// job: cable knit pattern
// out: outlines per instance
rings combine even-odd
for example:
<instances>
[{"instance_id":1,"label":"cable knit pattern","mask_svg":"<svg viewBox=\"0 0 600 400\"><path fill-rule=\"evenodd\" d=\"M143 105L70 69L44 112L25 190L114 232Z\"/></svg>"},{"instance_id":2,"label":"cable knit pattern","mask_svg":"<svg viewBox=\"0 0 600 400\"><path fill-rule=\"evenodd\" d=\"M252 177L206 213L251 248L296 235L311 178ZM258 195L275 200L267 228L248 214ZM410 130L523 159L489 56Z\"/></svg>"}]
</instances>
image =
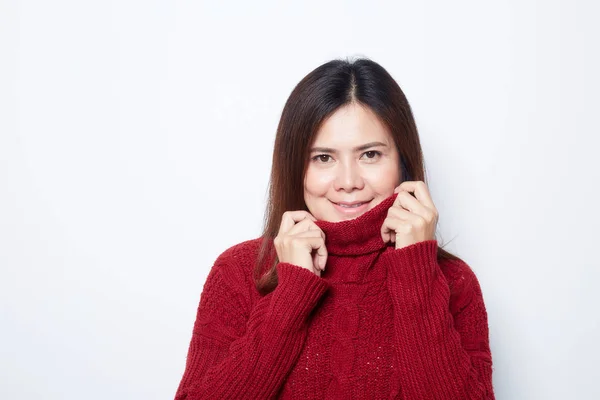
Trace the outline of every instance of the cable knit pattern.
<instances>
[{"instance_id":1,"label":"cable knit pattern","mask_svg":"<svg viewBox=\"0 0 600 400\"><path fill-rule=\"evenodd\" d=\"M393 245L384 243L380 234L381 226L395 198L395 193L358 218L340 222L316 221L326 235L326 245L329 254L325 271L320 277L297 265L280 262L277 266L279 282L275 290L266 296L260 296L250 278L262 237L230 247L218 257L204 284L187 357L185 370L175 396L175 400L212 399L472 399L494 399L492 383L492 360L489 346L487 316L479 283L471 268L462 261L437 261L437 240L429 240L396 250Z\"/></svg>"}]
</instances>

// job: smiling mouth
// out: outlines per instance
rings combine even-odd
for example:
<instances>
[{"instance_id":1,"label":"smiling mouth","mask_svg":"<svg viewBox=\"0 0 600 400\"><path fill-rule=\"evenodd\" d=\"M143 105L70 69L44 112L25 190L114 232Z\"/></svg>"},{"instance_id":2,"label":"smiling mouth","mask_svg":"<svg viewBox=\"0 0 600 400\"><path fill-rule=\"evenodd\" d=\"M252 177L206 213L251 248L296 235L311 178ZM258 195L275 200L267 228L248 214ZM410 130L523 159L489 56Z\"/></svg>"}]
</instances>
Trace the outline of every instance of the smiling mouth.
<instances>
[{"instance_id":1,"label":"smiling mouth","mask_svg":"<svg viewBox=\"0 0 600 400\"><path fill-rule=\"evenodd\" d=\"M364 202L360 203L356 203L349 205L338 203L333 203L341 207L345 208L349 208L349 209L353 208L357 208L368 202Z\"/></svg>"},{"instance_id":2,"label":"smiling mouth","mask_svg":"<svg viewBox=\"0 0 600 400\"><path fill-rule=\"evenodd\" d=\"M332 202L335 209L340 213L344 215L357 215L363 212L367 211L368 206L371 200L368 201L355 203L338 203Z\"/></svg>"},{"instance_id":3,"label":"smiling mouth","mask_svg":"<svg viewBox=\"0 0 600 400\"><path fill-rule=\"evenodd\" d=\"M332 203L340 206L349 207L354 207L359 206L370 202L374 199L369 199L371 200L362 201L358 201L348 202L344 201L340 202L334 202L330 200Z\"/></svg>"}]
</instances>

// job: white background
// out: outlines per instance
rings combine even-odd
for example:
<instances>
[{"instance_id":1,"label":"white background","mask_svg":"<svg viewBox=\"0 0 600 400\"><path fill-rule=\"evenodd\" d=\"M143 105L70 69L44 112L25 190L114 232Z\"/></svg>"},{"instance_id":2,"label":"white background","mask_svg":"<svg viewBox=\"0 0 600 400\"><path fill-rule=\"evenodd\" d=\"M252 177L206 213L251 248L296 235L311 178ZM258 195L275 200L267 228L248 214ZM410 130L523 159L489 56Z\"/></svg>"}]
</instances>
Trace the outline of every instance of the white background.
<instances>
[{"instance_id":1,"label":"white background","mask_svg":"<svg viewBox=\"0 0 600 400\"><path fill-rule=\"evenodd\" d=\"M282 108L294 85L312 69L333 58L364 55L382 64L402 86L415 112L426 159L430 189L440 213L439 240L470 264L480 281L488 311L497 399L600 399L599 263L598 258L600 183L599 145L600 72L598 2L517 0L498 2L468 1L370 2L313 1L283 6L274 2L124 1L53 1L0 1L0 399L172 399L181 377L203 282L215 258L229 246L260 235L274 134Z\"/></svg>"}]
</instances>

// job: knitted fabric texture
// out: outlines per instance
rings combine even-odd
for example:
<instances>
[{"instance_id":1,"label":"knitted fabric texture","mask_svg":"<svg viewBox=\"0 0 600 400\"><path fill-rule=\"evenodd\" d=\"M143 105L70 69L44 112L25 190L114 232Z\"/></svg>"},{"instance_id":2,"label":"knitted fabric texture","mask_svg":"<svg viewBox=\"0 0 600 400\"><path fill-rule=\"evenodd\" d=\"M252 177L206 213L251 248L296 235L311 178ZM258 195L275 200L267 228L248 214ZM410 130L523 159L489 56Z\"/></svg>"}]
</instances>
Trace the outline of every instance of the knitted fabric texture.
<instances>
[{"instance_id":1,"label":"knitted fabric texture","mask_svg":"<svg viewBox=\"0 0 600 400\"><path fill-rule=\"evenodd\" d=\"M262 238L247 241L229 248L218 257L206 279L200 299L187 356L185 370L175 396L175 400L220 399L461 399L494 399L492 383L492 359L489 345L487 315L479 282L470 267L462 260L437 260L437 240L427 240L399 249L382 240L380 230L389 208L398 195L394 194L355 219L340 222L316 221L317 225L325 232L328 255L326 268L320 277L300 266L283 262L277 263L278 285L273 292L262 297L255 288L252 273Z\"/></svg>"}]
</instances>

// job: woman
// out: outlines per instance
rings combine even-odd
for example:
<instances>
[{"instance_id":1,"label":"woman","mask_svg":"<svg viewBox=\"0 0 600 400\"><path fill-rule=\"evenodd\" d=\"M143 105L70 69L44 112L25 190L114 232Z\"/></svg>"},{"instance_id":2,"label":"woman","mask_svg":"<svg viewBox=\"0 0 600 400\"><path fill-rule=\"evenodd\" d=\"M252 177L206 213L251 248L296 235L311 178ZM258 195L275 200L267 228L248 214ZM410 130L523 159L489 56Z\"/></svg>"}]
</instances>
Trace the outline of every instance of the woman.
<instances>
[{"instance_id":1,"label":"woman","mask_svg":"<svg viewBox=\"0 0 600 400\"><path fill-rule=\"evenodd\" d=\"M382 66L367 59L352 61L333 60L313 70L294 88L283 110L276 137L265 227L262 236L230 247L218 257L204 284L183 376L176 394L176 400L209 399L494 399L486 310L477 277L466 263L437 246L435 235L438 213L425 183L422 150L410 106L398 85Z\"/></svg>"}]
</instances>

